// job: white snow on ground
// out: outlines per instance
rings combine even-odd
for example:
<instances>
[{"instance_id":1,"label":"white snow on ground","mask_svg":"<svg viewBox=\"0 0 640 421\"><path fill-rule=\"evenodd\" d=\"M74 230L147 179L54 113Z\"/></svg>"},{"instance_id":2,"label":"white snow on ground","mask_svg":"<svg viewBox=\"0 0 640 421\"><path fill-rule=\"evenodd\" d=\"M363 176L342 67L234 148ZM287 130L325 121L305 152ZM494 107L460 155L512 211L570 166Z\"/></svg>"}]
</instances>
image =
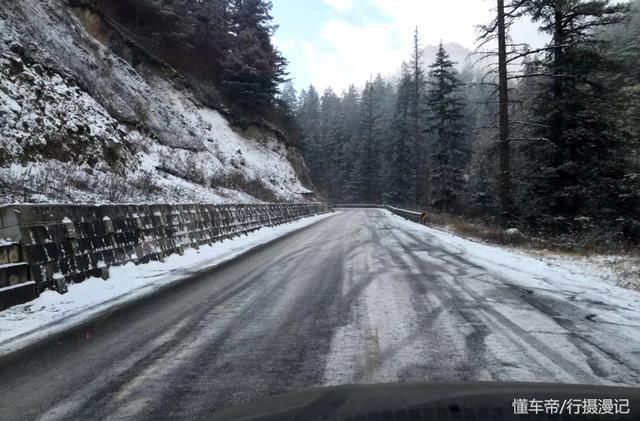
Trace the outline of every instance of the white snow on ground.
<instances>
[{"instance_id":1,"label":"white snow on ground","mask_svg":"<svg viewBox=\"0 0 640 421\"><path fill-rule=\"evenodd\" d=\"M547 262L501 248L471 241L409 221L384 210L367 210L369 223L357 230L353 248L346 257L344 297L355 297L350 316L333 334L322 384L369 383L407 381L462 381L477 380L612 384L640 385L638 366L640 355L640 293L609 284L595 272L577 271L574 266Z\"/></svg>"},{"instance_id":2,"label":"white snow on ground","mask_svg":"<svg viewBox=\"0 0 640 421\"><path fill-rule=\"evenodd\" d=\"M640 293L616 286L611 284L609 277L587 267L581 267L572 262L559 259L554 263L511 251L500 247L487 245L465 239L446 232L413 223L389 212L385 211L389 216L410 229L423 231L439 241L443 247L447 247L450 252L461 255L473 263L481 266L494 273L516 282L522 287L537 288L548 288L566 293L572 293L583 299L605 300L610 304L618 306L623 309L640 311Z\"/></svg>"},{"instance_id":3,"label":"white snow on ground","mask_svg":"<svg viewBox=\"0 0 640 421\"><path fill-rule=\"evenodd\" d=\"M591 277L597 274L598 279L613 285L640 291L640 257L628 255L594 255L588 256L555 254L542 250L523 250L514 249L513 253L529 255L553 265L559 265L566 268L576 275Z\"/></svg>"},{"instance_id":4,"label":"white snow on ground","mask_svg":"<svg viewBox=\"0 0 640 421\"><path fill-rule=\"evenodd\" d=\"M544 249L511 247L507 246L500 246L504 249L516 255L533 258L540 261L548 263L552 266L561 266L572 272L576 276L590 278L594 277L609 284L640 291L640 254L578 254L555 252ZM434 229L448 233L459 238L449 226L441 226ZM471 237L464 237L469 241L482 244L486 244L483 240Z\"/></svg>"},{"instance_id":5,"label":"white snow on ground","mask_svg":"<svg viewBox=\"0 0 640 421\"><path fill-rule=\"evenodd\" d=\"M63 295L53 291L46 291L35 300L0 312L0 356L19 349L44 337L70 328L109 308L152 293L162 287L198 272L209 269L237 257L253 248L332 216L335 214L322 214L275 227L266 227L242 237L207 246L201 246L199 250L187 249L183 256L175 255L166 258L164 262L153 262L137 266L132 263L110 269L110 278L106 281L95 277L69 286L69 292Z\"/></svg>"},{"instance_id":6,"label":"white snow on ground","mask_svg":"<svg viewBox=\"0 0 640 421\"><path fill-rule=\"evenodd\" d=\"M395 345L411 337L416 328L418 317L411 304L411 291L406 283L394 281L404 278L403 274L384 262L385 252L368 246L371 239L366 235L358 241L368 245L350 250L346 258L350 263L344 267L343 280L343 298L348 296L361 285L367 285L354 300L352 321L338 328L332 339L331 351L328 356L323 381L323 385L336 385L353 383L354 378L359 378L363 383L386 382L397 382L397 374L402 368L419 360L424 350L419 341L408 342L390 358L385 356ZM357 235L363 235L361 230ZM384 267L384 271L379 270Z\"/></svg>"},{"instance_id":7,"label":"white snow on ground","mask_svg":"<svg viewBox=\"0 0 640 421\"><path fill-rule=\"evenodd\" d=\"M462 255L469 260L488 269L494 273L498 273L518 282L523 286L534 287L548 287L550 282L553 287L578 294L584 297L607 298L624 307L640 309L640 293L613 285L610 274L594 271L592 267L582 265L571 259L555 258L542 260L520 252L496 246L492 246L465 239L444 231L415 224L385 210L393 218L414 230L419 229L437 239L452 252Z\"/></svg>"},{"instance_id":8,"label":"white snow on ground","mask_svg":"<svg viewBox=\"0 0 640 421\"><path fill-rule=\"evenodd\" d=\"M611 359L612 352L621 361L638 361L638 335L640 331L640 293L611 284L609 279L598 272L561 260L554 262L541 260L497 247L473 242L442 231L415 224L389 213L389 216L408 229L423 232L436 241L439 246L479 267L480 278L485 282L470 282L465 291L478 297L486 297L496 285L512 285L522 291L524 296L531 294L540 304L548 306L573 326L570 332L565 329L563 322L551 318L548 314L532 312L531 306L519 307L509 302L493 302L491 306L495 312L492 316L483 316L486 323L500 323L500 317L521 327L542 344L549 344L551 349L571 364L561 367L556 376L557 381L574 382L581 379L575 375L580 370L590 371L594 360L606 371L616 372ZM569 334L575 335L588 343L588 350L578 348L570 339ZM557 362L547 356L531 354L542 365L552 366ZM636 384L639 380L636 376L632 382L627 378L609 378L610 382ZM490 348L498 355L507 356L499 347L491 348L494 338L490 335L487 342ZM505 378L523 378L521 374L504 371ZM538 380L529 373L523 379ZM522 338L513 338L517 343Z\"/></svg>"}]
</instances>

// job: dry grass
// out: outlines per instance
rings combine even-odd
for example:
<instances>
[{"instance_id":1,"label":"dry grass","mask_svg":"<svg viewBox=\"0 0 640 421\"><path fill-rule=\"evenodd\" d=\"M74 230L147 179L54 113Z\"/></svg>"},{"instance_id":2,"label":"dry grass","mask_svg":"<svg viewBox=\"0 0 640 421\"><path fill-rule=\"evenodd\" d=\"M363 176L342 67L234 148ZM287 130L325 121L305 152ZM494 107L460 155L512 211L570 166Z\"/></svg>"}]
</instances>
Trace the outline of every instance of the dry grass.
<instances>
[{"instance_id":1,"label":"dry grass","mask_svg":"<svg viewBox=\"0 0 640 421\"><path fill-rule=\"evenodd\" d=\"M224 187L229 189L242 191L262 201L270 203L274 203L282 201L261 179L247 179L243 173L235 172L218 179L211 179L211 187Z\"/></svg>"},{"instance_id":2,"label":"dry grass","mask_svg":"<svg viewBox=\"0 0 640 421\"><path fill-rule=\"evenodd\" d=\"M146 171L136 171L124 176L56 161L48 161L40 163L30 163L23 167L18 165L0 168L0 203L23 202L71 202L92 201L97 197L110 202L119 202L132 199L145 200L152 198L162 190L156 183L151 173ZM99 194L87 194L83 192L99 192Z\"/></svg>"},{"instance_id":3,"label":"dry grass","mask_svg":"<svg viewBox=\"0 0 640 421\"><path fill-rule=\"evenodd\" d=\"M570 262L581 267L591 267L598 272L599 275L610 283L626 288L640 291L640 253L636 252L630 252L619 254L602 254L586 253L582 251L568 252L554 252L547 250L535 250L531 249L525 251L529 254L542 260L554 263Z\"/></svg>"},{"instance_id":4,"label":"dry grass","mask_svg":"<svg viewBox=\"0 0 640 421\"><path fill-rule=\"evenodd\" d=\"M525 246L529 247L539 243L539 240L520 234L510 234L505 230L491 224L478 221L469 220L462 217L443 214L428 213L427 224L435 228L442 229L468 239L500 245L517 246Z\"/></svg>"}]
</instances>

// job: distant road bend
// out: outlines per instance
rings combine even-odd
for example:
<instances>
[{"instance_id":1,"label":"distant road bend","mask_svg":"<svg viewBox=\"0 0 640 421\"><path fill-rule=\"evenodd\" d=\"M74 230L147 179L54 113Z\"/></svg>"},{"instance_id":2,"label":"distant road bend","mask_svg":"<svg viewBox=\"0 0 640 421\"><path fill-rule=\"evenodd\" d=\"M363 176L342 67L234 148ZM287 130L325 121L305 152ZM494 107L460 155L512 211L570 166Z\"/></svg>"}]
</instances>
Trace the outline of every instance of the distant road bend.
<instances>
[{"instance_id":1,"label":"distant road bend","mask_svg":"<svg viewBox=\"0 0 640 421\"><path fill-rule=\"evenodd\" d=\"M378 209L349 209L229 263L134 305L114 311L85 327L0 361L0 408L2 420L143 419L203 419L221 408L271 395L322 385L381 382L483 380L640 385L640 315L637 307L611 303L604 292L597 301L563 289L554 279L537 279L539 287L524 286L467 258L464 251L447 243L433 231Z\"/></svg>"}]
</instances>

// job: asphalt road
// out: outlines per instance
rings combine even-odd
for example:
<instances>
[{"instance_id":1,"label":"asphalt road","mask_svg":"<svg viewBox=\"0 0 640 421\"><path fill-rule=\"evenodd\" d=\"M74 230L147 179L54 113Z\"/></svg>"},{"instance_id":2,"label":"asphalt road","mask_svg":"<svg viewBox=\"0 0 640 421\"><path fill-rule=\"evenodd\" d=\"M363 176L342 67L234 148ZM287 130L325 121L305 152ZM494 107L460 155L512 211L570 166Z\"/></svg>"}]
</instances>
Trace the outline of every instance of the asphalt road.
<instances>
[{"instance_id":1,"label":"asphalt road","mask_svg":"<svg viewBox=\"0 0 640 421\"><path fill-rule=\"evenodd\" d=\"M596 323L588 312L609 305L605 302L581 303L562 293L527 290L465 258L464 254L443 246L420 227L413 228L379 210L349 210L317 223L236 260L129 307L119 309L79 329L0 361L0 420L149 419L202 419L222 408L276 394L329 384L460 380L535 381L640 385L640 320L620 317L620 323Z\"/></svg>"}]
</instances>

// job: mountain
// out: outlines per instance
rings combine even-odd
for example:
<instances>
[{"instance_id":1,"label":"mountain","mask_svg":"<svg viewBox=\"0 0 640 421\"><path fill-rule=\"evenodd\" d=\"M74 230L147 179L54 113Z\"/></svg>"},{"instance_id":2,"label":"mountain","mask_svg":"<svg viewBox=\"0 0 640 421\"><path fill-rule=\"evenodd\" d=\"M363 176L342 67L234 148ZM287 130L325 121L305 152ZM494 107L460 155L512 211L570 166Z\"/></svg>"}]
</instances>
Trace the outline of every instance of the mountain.
<instances>
[{"instance_id":1,"label":"mountain","mask_svg":"<svg viewBox=\"0 0 640 421\"><path fill-rule=\"evenodd\" d=\"M460 71L466 66L471 64L472 60L469 56L472 52L472 51L457 43L444 43L443 45L445 49L450 56L451 60L457 63L456 68ZM439 47L436 45L426 45L423 50L423 64L427 67L435 61L437 52Z\"/></svg>"},{"instance_id":2,"label":"mountain","mask_svg":"<svg viewBox=\"0 0 640 421\"><path fill-rule=\"evenodd\" d=\"M232 114L221 104L203 94L207 86L198 82L204 68L179 64L193 56L188 37L176 30L170 35L185 42L172 44L171 53L161 48L153 48L149 39L138 35L99 6L108 3L54 0L1 0L0 17L0 203L25 201L38 202L124 202L163 201L225 202L301 201L311 184L307 169L299 153L279 128L261 117ZM168 2L149 2L145 13L169 13L166 9L156 10L153 5ZM118 1L120 7L129 7L127 1Z\"/></svg>"}]
</instances>

